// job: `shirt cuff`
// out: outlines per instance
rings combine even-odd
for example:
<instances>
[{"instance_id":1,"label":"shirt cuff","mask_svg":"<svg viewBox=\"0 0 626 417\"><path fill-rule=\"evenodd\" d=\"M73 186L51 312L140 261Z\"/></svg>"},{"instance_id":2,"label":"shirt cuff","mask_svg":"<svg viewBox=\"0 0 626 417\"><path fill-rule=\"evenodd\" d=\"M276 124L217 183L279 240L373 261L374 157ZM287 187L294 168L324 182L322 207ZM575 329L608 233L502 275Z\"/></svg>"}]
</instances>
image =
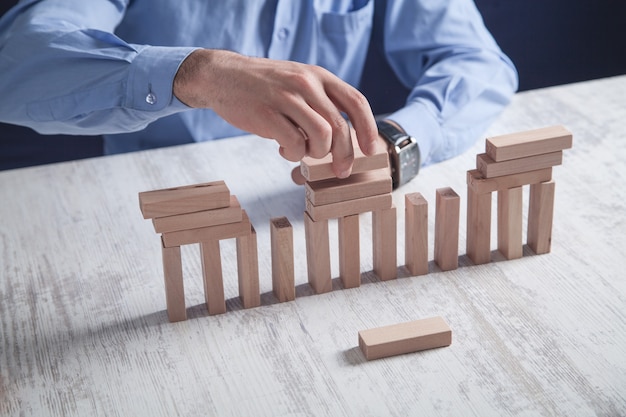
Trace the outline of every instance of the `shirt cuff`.
<instances>
[{"instance_id":1,"label":"shirt cuff","mask_svg":"<svg viewBox=\"0 0 626 417\"><path fill-rule=\"evenodd\" d=\"M150 112L157 112L165 110L169 113L173 111L189 109L173 95L173 81L179 67L186 57L197 48L189 47L171 47L149 46L139 47L135 46L140 51L132 63L128 79L125 107L135 110Z\"/></svg>"},{"instance_id":2,"label":"shirt cuff","mask_svg":"<svg viewBox=\"0 0 626 417\"><path fill-rule=\"evenodd\" d=\"M405 130L408 134L416 139L419 147L422 166L428 165L441 159L439 155L441 151L448 153L444 150L445 146L441 126L437 118L425 104L420 102L411 102L401 109L384 118L394 121Z\"/></svg>"}]
</instances>

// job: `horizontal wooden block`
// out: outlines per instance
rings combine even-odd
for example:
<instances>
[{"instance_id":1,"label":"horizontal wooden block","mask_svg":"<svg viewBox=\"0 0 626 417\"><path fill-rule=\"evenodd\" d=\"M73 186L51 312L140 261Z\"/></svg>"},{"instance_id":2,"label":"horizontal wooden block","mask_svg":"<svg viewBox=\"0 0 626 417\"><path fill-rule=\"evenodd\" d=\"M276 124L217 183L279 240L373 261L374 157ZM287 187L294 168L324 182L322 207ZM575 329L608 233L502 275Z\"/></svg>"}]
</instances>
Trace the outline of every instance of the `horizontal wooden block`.
<instances>
[{"instance_id":1,"label":"horizontal wooden block","mask_svg":"<svg viewBox=\"0 0 626 417\"><path fill-rule=\"evenodd\" d=\"M486 153L496 162L555 152L564 150L572 147L573 138L572 133L563 126L559 125L493 137L486 139Z\"/></svg>"},{"instance_id":2,"label":"horizontal wooden block","mask_svg":"<svg viewBox=\"0 0 626 417\"><path fill-rule=\"evenodd\" d=\"M198 243L213 240L217 240L233 238L248 235L251 230L251 224L246 212L242 209L242 221L238 222L187 230L165 233L161 234L165 246L167 247Z\"/></svg>"},{"instance_id":3,"label":"horizontal wooden block","mask_svg":"<svg viewBox=\"0 0 626 417\"><path fill-rule=\"evenodd\" d=\"M545 154L510 160L501 162L496 162L486 154L477 154L477 168L485 178L490 178L508 175L512 175L556 166L562 164L562 151L559 151L551 153Z\"/></svg>"},{"instance_id":4,"label":"horizontal wooden block","mask_svg":"<svg viewBox=\"0 0 626 417\"><path fill-rule=\"evenodd\" d=\"M301 173L307 181L317 181L336 177L332 169L332 154L328 154L326 157L319 159L308 157L303 158L301 162ZM368 171L387 168L389 167L389 155L385 152L380 153L370 156L364 155L358 147L355 147L354 154L354 161L352 170L352 174L355 174Z\"/></svg>"},{"instance_id":5,"label":"horizontal wooden block","mask_svg":"<svg viewBox=\"0 0 626 417\"><path fill-rule=\"evenodd\" d=\"M392 195L389 193L381 195L374 196L318 206L312 204L309 200L306 200L306 210L313 220L317 221L327 219L337 218L346 216L391 208L392 204Z\"/></svg>"},{"instance_id":6,"label":"horizontal wooden block","mask_svg":"<svg viewBox=\"0 0 626 417\"><path fill-rule=\"evenodd\" d=\"M467 185L473 189L476 193L481 194L504 190L521 186L550 181L552 177L552 167L538 170L530 171L522 173L496 177L492 178L486 178L477 170L469 170L467 173Z\"/></svg>"},{"instance_id":7,"label":"horizontal wooden block","mask_svg":"<svg viewBox=\"0 0 626 417\"><path fill-rule=\"evenodd\" d=\"M139 193L139 201L142 214L145 219L175 215L219 208L228 207L230 204L230 192L224 181L217 181L200 184L149 191Z\"/></svg>"},{"instance_id":8,"label":"horizontal wooden block","mask_svg":"<svg viewBox=\"0 0 626 417\"><path fill-rule=\"evenodd\" d=\"M239 222L242 220L242 209L235 195L230 195L230 207L214 209L172 216L162 217L152 219L155 231L158 233L164 233L176 231L193 229L230 223Z\"/></svg>"},{"instance_id":9,"label":"horizontal wooden block","mask_svg":"<svg viewBox=\"0 0 626 417\"><path fill-rule=\"evenodd\" d=\"M392 181L388 169L383 169L354 174L345 179L332 178L330 179L312 182L305 183L306 198L314 205L322 205L388 193L392 193Z\"/></svg>"},{"instance_id":10,"label":"horizontal wooden block","mask_svg":"<svg viewBox=\"0 0 626 417\"><path fill-rule=\"evenodd\" d=\"M359 346L365 357L369 360L381 358L435 348L449 346L452 342L452 330L441 316L424 319L365 330L359 332Z\"/></svg>"}]
</instances>

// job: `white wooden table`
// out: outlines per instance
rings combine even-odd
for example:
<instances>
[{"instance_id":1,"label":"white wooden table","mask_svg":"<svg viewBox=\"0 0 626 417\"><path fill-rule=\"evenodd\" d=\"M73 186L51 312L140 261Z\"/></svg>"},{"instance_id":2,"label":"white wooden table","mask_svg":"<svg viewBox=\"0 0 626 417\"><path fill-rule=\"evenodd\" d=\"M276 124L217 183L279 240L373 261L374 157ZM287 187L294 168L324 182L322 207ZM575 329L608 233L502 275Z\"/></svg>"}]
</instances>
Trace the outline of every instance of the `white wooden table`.
<instances>
[{"instance_id":1,"label":"white wooden table","mask_svg":"<svg viewBox=\"0 0 626 417\"><path fill-rule=\"evenodd\" d=\"M626 414L626 76L518 94L487 135L501 134L556 124L566 125L574 134L574 148L565 152L563 165L555 168L556 196L552 253L536 257L526 248L522 259L507 261L494 250L492 263L475 267L465 255L465 173L475 165L475 154L483 151L483 139L461 157L423 169L418 178L393 194L398 211L398 280L380 283L372 273L370 215L362 215L362 287L343 291L337 278L336 227L331 221L334 292L315 296L307 283L303 224L304 190L290 182L291 164L280 159L274 142L250 137L3 172L0 179L0 416L92 415L113 416L415 416L419 415L500 416L506 415L617 416ZM196 245L182 248L189 320L171 325L166 316L159 237L139 212L137 193L144 190L223 179L249 214L258 234L262 307L243 310L238 298L234 241L222 241L227 314L209 317L204 302L200 260ZM410 278L404 268L404 193L419 191L429 200L430 257L432 261L435 189L450 186L461 195L460 268L443 273L431 262L429 275ZM450 347L367 362L357 347L358 330L433 316L442 315L453 329L453 343ZM269 218L287 215L294 227L297 299L279 304L271 293ZM494 214L492 249L496 247Z\"/></svg>"}]
</instances>

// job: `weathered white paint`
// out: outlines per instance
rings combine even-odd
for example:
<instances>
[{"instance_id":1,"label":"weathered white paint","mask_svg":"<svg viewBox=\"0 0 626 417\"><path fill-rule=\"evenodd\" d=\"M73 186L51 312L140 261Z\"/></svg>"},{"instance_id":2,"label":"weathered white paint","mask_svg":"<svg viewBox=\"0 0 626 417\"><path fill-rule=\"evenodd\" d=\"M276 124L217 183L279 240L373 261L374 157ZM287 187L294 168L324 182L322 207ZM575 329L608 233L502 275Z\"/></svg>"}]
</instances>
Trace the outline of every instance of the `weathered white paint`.
<instances>
[{"instance_id":1,"label":"weathered white paint","mask_svg":"<svg viewBox=\"0 0 626 417\"><path fill-rule=\"evenodd\" d=\"M626 415L626 133L626 76L518 94L486 136L563 123L574 133L574 148L566 151L563 166L555 167L556 197L552 253L534 257L526 247L524 258L508 262L495 252L491 264L475 266L462 254L458 270L443 273L431 262L431 274L410 278L402 267L397 281L379 282L372 274L370 215L361 216L363 286L343 291L338 280L336 226L331 222L334 292L315 296L307 285L303 223L304 190L290 183L291 164L280 159L274 142L251 137L2 172L0 177L0 416L175 416L233 416L586 415ZM224 179L249 214L258 233L262 307L243 311L238 298L234 241L222 241L227 314L208 317L204 301L200 261L196 245L182 248L189 321L169 324L166 314L158 236L139 212L137 192L204 181ZM433 316L442 315L453 329L453 344L446 348L366 362L357 347L357 330ZM460 255L465 251L465 174L485 145L481 139L471 150L453 160L423 169L416 181L393 194L398 211L398 265L404 261L404 193L419 191L429 200L430 257L432 261L435 189L451 185L461 197ZM271 293L269 218L287 215L294 228L297 300L279 304ZM494 209L492 247L497 248Z\"/></svg>"}]
</instances>

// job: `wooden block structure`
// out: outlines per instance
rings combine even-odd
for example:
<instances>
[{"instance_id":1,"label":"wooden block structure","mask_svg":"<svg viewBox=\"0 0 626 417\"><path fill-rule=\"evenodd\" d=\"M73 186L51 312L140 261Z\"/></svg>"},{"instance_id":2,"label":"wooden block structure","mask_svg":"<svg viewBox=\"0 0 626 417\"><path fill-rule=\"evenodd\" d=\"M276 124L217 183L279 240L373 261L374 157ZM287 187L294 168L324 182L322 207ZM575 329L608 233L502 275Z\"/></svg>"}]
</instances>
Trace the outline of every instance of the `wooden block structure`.
<instances>
[{"instance_id":1,"label":"wooden block structure","mask_svg":"<svg viewBox=\"0 0 626 417\"><path fill-rule=\"evenodd\" d=\"M429 349L448 346L452 344L452 330L441 316L395 324L361 331L358 332L358 343L361 350L367 360L377 359Z\"/></svg>"},{"instance_id":2,"label":"wooden block structure","mask_svg":"<svg viewBox=\"0 0 626 417\"><path fill-rule=\"evenodd\" d=\"M527 244L537 254L550 252L554 201L554 183L552 179L552 167L562 164L562 151L572 147L573 135L564 127L559 125L493 137L486 139L486 152L477 156L477 168L467 172L467 241L466 249L468 257L476 264L488 263L491 259L490 237L491 233L491 205L493 192L498 192L498 249L507 260L522 257L522 246L523 186L530 186L530 195L527 236Z\"/></svg>"},{"instance_id":3,"label":"wooden block structure","mask_svg":"<svg viewBox=\"0 0 626 417\"><path fill-rule=\"evenodd\" d=\"M390 176L388 155L384 152L367 157L355 145L355 158L351 177L343 179L336 178L332 170L332 155L321 159L305 158L301 161L301 171L306 180L305 186L306 196L304 217L308 275L308 282L317 294L332 291L328 223L329 219L338 219L340 278L345 289L360 286L360 271L359 214L372 212L372 228L374 271L382 281L397 278L396 219L396 211L392 201L392 180Z\"/></svg>"},{"instance_id":4,"label":"wooden block structure","mask_svg":"<svg viewBox=\"0 0 626 417\"><path fill-rule=\"evenodd\" d=\"M206 303L210 314L220 314L226 311L222 273L220 246L220 240L225 239L236 238L239 292L244 308L250 308L260 305L260 301L256 233L245 211L223 181L217 181L202 184L149 191L139 193L140 208L144 218L152 220L156 232L161 234L163 266L168 317L171 322L186 320L186 311L180 246L190 244L199 244L202 266Z\"/></svg>"}]
</instances>

